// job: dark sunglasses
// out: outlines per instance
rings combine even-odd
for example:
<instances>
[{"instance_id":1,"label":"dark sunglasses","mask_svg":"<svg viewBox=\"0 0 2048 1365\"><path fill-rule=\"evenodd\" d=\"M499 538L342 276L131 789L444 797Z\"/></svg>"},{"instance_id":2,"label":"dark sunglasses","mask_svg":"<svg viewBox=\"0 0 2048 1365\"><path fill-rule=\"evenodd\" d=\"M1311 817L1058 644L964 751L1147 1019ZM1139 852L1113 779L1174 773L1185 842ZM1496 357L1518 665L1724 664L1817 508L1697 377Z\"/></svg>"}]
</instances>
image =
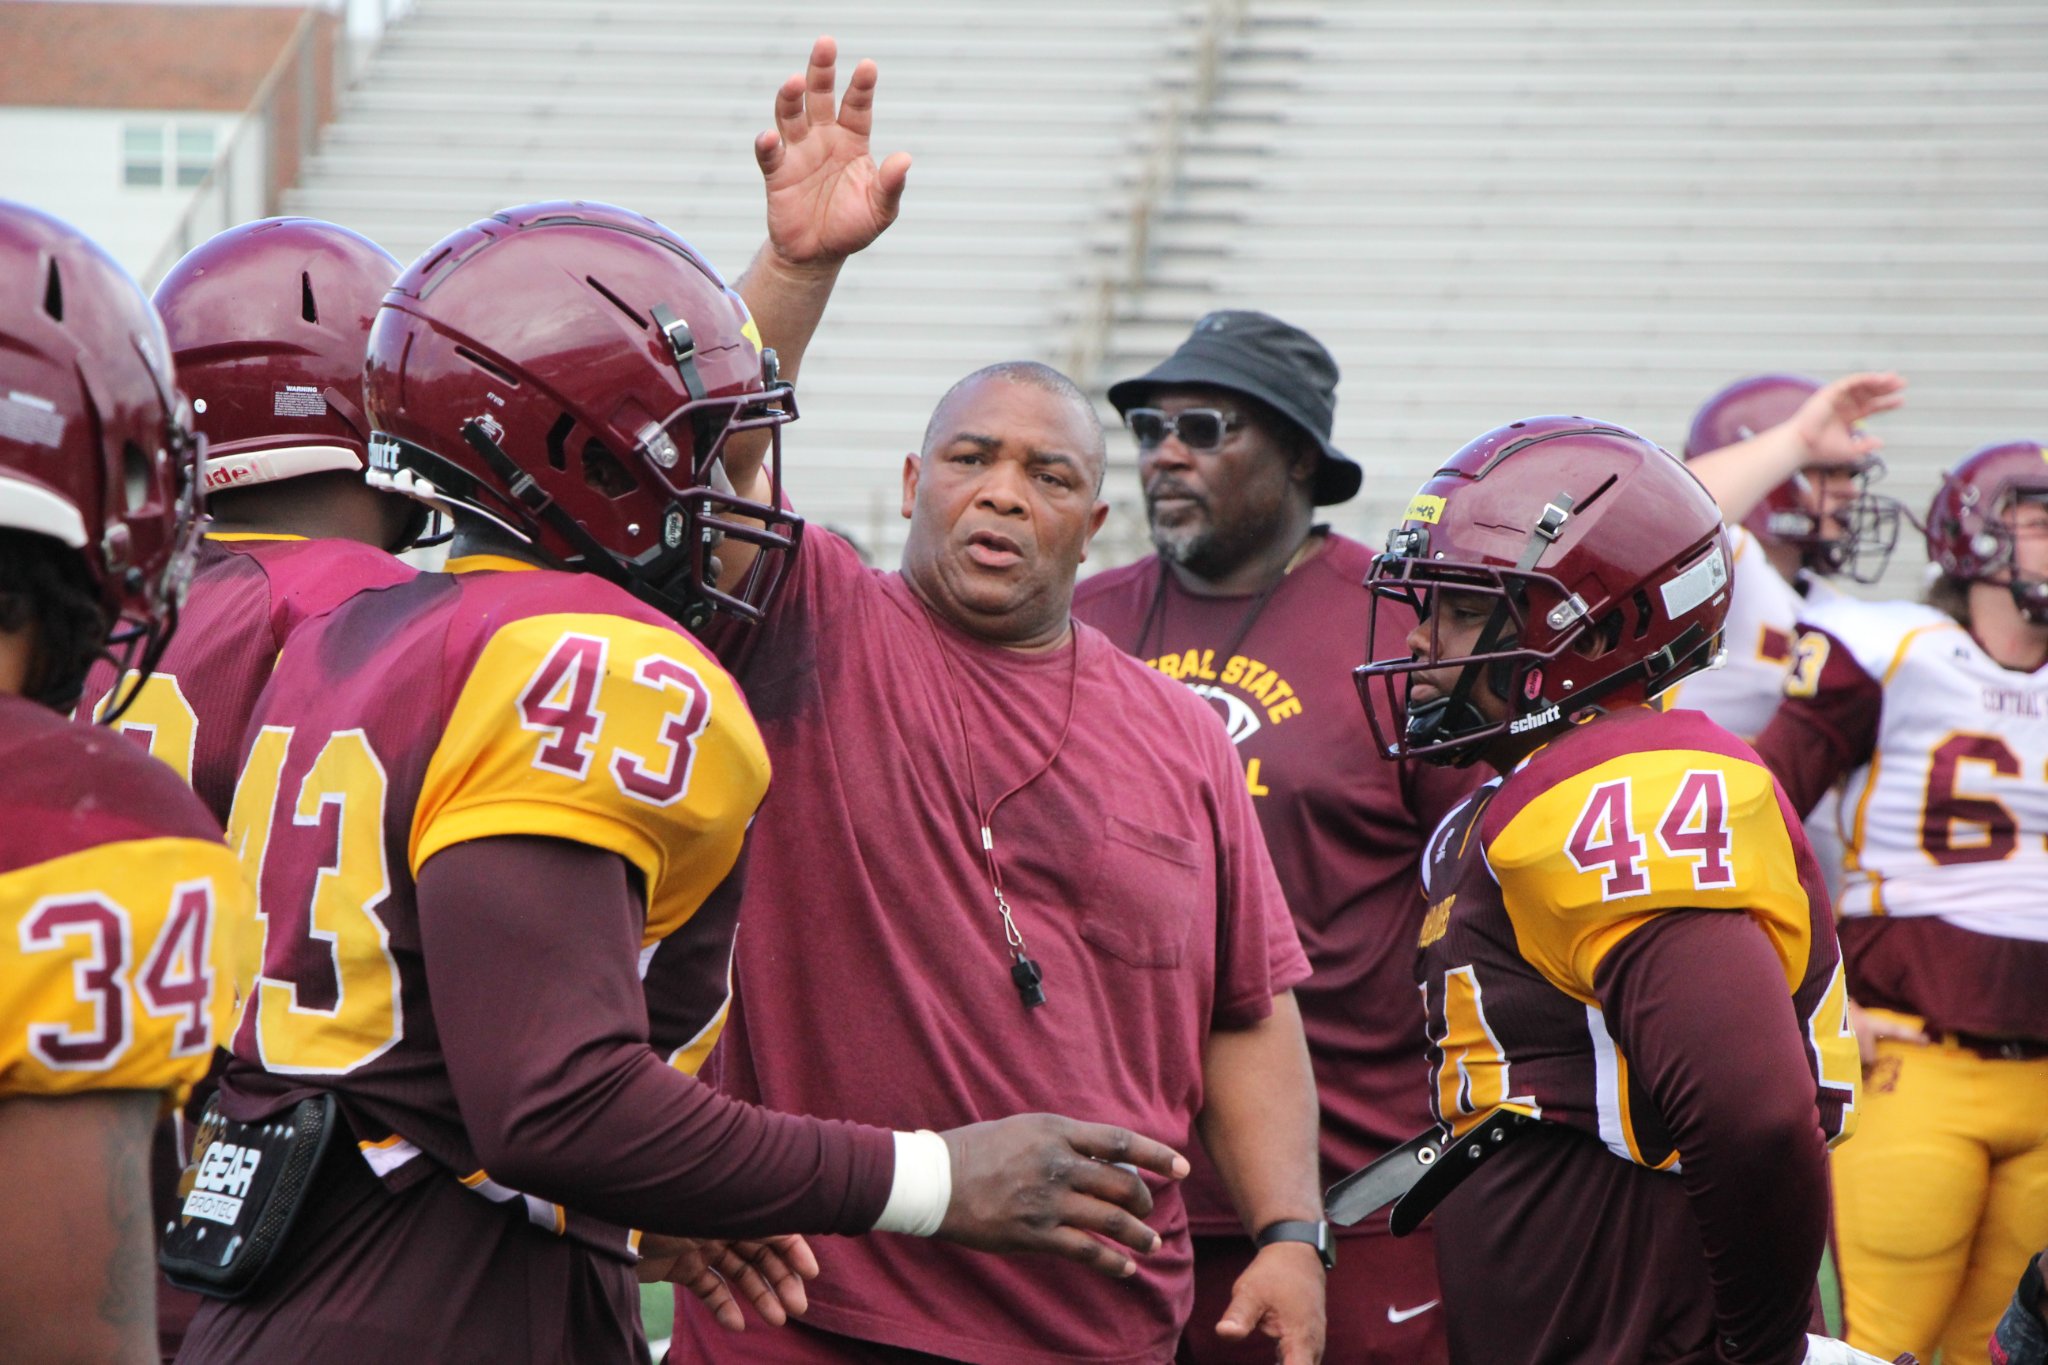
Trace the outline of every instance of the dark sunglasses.
<instances>
[{"instance_id":1,"label":"dark sunglasses","mask_svg":"<svg viewBox=\"0 0 2048 1365\"><path fill-rule=\"evenodd\" d=\"M1209 408L1193 408L1171 413L1155 408L1137 407L1127 411L1124 416L1126 425L1141 449L1152 449L1163 443L1169 434L1176 436L1183 446L1191 450L1206 451L1217 449L1228 436L1242 425L1242 420L1237 414Z\"/></svg>"}]
</instances>

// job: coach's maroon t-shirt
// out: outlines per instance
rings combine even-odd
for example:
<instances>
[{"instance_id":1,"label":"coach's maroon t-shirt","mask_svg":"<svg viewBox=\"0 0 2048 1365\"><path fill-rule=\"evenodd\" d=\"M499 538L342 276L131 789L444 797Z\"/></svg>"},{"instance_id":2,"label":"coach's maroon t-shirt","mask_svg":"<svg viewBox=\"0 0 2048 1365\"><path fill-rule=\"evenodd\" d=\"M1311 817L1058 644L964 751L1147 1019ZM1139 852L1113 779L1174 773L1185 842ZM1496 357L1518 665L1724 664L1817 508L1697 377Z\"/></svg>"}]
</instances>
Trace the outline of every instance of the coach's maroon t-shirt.
<instances>
[{"instance_id":1,"label":"coach's maroon t-shirt","mask_svg":"<svg viewBox=\"0 0 2048 1365\"><path fill-rule=\"evenodd\" d=\"M1424 842L1445 813L1479 782L1480 772L1379 758L1352 680L1352 669L1371 658L1404 656L1412 616L1383 607L1377 635L1369 641L1368 547L1332 533L1321 550L1263 595L1198 596L1185 591L1157 557L1095 575L1077 589L1075 613L1150 667L1187 685L1223 716L1314 975L1296 990L1314 1064L1322 1110L1321 1151L1325 1186L1431 1125L1424 1077L1426 1041L1413 981L1417 936L1425 912L1417 869ZM1202 1166L1187 1188L1191 1222L1203 1234L1243 1231L1218 1178Z\"/></svg>"},{"instance_id":2,"label":"coach's maroon t-shirt","mask_svg":"<svg viewBox=\"0 0 2048 1365\"><path fill-rule=\"evenodd\" d=\"M714 1067L731 1093L778 1109L908 1128L941 1128L1043 1110L1117 1124L1184 1148L1204 1099L1202 1055L1210 1029L1252 1024L1308 973L1228 741L1205 704L1081 624L1064 647L1028 654L980 643L931 616L898 574L866 570L846 542L813 527L738 671L777 774L756 824L738 948L736 1004ZM1177 1188L1162 1189L1151 1221L1165 1244L1119 1283L1057 1258L1000 1259L925 1240L884 1235L822 1244L806 1322L823 1330L989 1365L1154 1362L1168 1359L1193 1296L1185 1213ZM1056 747L1052 766L999 807L992 824L1005 892L1031 957L1043 967L1046 1004L1027 1011L1017 994L983 855L972 787L984 806L1035 772ZM1061 743L1071 687L1074 720Z\"/></svg>"}]
</instances>

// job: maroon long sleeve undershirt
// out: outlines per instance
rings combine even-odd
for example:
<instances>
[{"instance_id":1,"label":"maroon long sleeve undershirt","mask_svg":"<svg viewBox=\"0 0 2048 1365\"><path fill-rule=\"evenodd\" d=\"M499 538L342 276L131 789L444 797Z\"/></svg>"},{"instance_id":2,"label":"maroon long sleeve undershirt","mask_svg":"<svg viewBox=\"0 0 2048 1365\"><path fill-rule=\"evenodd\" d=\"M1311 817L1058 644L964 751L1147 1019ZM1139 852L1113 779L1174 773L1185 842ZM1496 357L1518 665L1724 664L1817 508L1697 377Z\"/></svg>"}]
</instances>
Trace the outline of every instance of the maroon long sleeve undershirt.
<instances>
[{"instance_id":1,"label":"maroon long sleeve undershirt","mask_svg":"<svg viewBox=\"0 0 2048 1365\"><path fill-rule=\"evenodd\" d=\"M671 1235L752 1236L780 1233L859 1233L869 1230L887 1201L894 1170L893 1137L884 1129L777 1113L727 1098L664 1063L648 1044L647 1013L636 969L644 916L625 861L610 853L564 840L503 836L458 844L432 856L417 878L420 933L442 1050L468 1135L493 1180L601 1219Z\"/></svg>"},{"instance_id":2,"label":"maroon long sleeve undershirt","mask_svg":"<svg viewBox=\"0 0 2048 1365\"><path fill-rule=\"evenodd\" d=\"M1700 1230L1714 1290L1722 1359L1742 1365L1789 1365L1802 1359L1828 1219L1825 1150L1801 1029L1786 988L1783 968L1763 933L1745 915L1703 911L1665 914L1626 937L1601 963L1594 985L1617 1041L1663 1116L1682 1158L1681 1178Z\"/></svg>"},{"instance_id":3,"label":"maroon long sleeve undershirt","mask_svg":"<svg viewBox=\"0 0 2048 1365\"><path fill-rule=\"evenodd\" d=\"M1848 648L1829 637L1831 643L1812 696L1785 698L1752 746L1779 782L1800 817L1805 818L1836 781L1869 761L1874 752L1883 702L1883 687L1857 664Z\"/></svg>"}]
</instances>

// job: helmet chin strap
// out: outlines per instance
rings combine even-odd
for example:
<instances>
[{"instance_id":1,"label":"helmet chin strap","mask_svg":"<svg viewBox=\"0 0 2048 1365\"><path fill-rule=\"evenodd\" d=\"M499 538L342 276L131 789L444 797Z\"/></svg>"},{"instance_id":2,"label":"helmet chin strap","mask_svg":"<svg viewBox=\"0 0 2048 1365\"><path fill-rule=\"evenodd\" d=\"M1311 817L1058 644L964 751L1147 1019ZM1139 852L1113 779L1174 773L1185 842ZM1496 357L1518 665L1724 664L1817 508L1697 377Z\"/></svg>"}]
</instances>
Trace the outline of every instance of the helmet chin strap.
<instances>
[{"instance_id":1,"label":"helmet chin strap","mask_svg":"<svg viewBox=\"0 0 2048 1365\"><path fill-rule=\"evenodd\" d=\"M2048 624L2048 579L2023 579L2015 572L2006 586L2016 606L2022 615L2030 624L2039 625Z\"/></svg>"},{"instance_id":2,"label":"helmet chin strap","mask_svg":"<svg viewBox=\"0 0 2048 1365\"><path fill-rule=\"evenodd\" d=\"M1466 664L1449 694L1408 711L1403 733L1412 745L1435 743L1467 731L1483 731L1492 724L1471 698L1484 662ZM1516 572L1522 574L1532 571L1544 552L1559 538L1563 526L1569 518L1576 499L1562 492L1545 507L1517 563ZM1479 656L1493 651L1509 625L1510 613L1505 595L1498 599L1470 652ZM1475 734L1472 743L1452 752L1451 761L1456 766L1466 766L1476 759L1489 735Z\"/></svg>"},{"instance_id":3,"label":"helmet chin strap","mask_svg":"<svg viewBox=\"0 0 2048 1365\"><path fill-rule=\"evenodd\" d=\"M479 420L466 421L461 433L466 443L493 469L519 507L536 520L547 525L578 551L584 568L619 583L630 592L693 630L701 627L710 615L710 606L690 592L677 593L670 588L673 577L658 584L645 575L631 573L503 451Z\"/></svg>"}]
</instances>

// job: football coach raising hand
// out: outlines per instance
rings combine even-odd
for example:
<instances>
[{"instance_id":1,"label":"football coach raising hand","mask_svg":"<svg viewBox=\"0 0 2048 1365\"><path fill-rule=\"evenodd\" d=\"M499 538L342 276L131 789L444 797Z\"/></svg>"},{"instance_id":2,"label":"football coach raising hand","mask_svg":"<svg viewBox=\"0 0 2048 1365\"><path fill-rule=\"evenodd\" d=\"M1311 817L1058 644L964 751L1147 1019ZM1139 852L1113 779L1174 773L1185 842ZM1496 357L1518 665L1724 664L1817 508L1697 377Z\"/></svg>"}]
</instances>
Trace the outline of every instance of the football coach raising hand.
<instances>
[{"instance_id":1,"label":"football coach raising hand","mask_svg":"<svg viewBox=\"0 0 2048 1365\"><path fill-rule=\"evenodd\" d=\"M943 396L901 478L909 538L898 571L867 570L846 541L810 526L762 623L726 648L761 727L777 777L754 831L732 1017L715 1066L731 1094L812 1115L941 1125L1053 1107L1182 1144L1197 1126L1246 1222L1272 1234L1226 1314L1226 1331L1274 1337L1284 1365L1315 1365L1322 1353L1323 1307L1313 1081L1291 988L1308 973L1229 740L1207 704L1070 617L1076 572L1103 520L1104 437L1088 399L1061 373L1017 361L973 372ZM1004 1261L890 1239L825 1243L803 1323L730 1341L694 1303L679 1305L678 1354L713 1361L964 1361L995 1365L1137 1365L1170 1360L1194 1293L1185 1212L1176 1186L1163 1187L1149 1221L1164 1243L1120 1282L1053 1258ZM850 176L872 175L865 118L831 120L829 52L824 73L814 55L807 101L785 86L776 135L794 159L843 158ZM815 258L801 271L756 261L755 281L782 279L781 298L749 296L783 334L808 334L837 270ZM729 539L720 550L725 584L745 579L751 548ZM726 467L742 496L767 486L730 450ZM895 208L877 195L877 233ZM771 188L783 162L763 157Z\"/></svg>"}]
</instances>

